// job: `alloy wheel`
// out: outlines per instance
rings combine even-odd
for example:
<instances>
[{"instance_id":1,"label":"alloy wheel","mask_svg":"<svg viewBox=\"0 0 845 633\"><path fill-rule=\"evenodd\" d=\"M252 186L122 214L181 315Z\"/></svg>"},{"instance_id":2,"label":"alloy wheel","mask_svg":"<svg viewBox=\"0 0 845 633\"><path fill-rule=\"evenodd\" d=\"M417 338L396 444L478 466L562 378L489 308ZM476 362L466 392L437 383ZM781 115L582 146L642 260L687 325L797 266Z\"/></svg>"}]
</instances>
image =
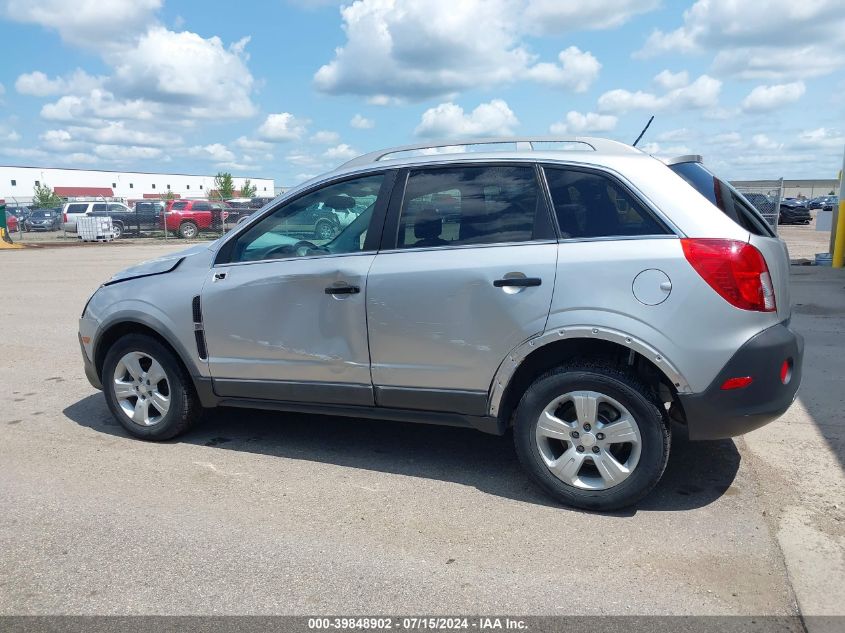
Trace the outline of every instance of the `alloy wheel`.
<instances>
[{"instance_id":1,"label":"alloy wheel","mask_svg":"<svg viewBox=\"0 0 845 633\"><path fill-rule=\"evenodd\" d=\"M628 409L611 397L595 391L573 391L555 398L542 411L537 422L535 436L541 458L551 473L566 484L584 490L604 490L620 484L633 473L639 461L642 447L642 440L638 424Z\"/></svg>"},{"instance_id":2,"label":"alloy wheel","mask_svg":"<svg viewBox=\"0 0 845 633\"><path fill-rule=\"evenodd\" d=\"M135 351L126 354L119 360L114 370L112 387L118 406L128 419L140 426L152 426L159 423L166 416L171 404L171 391L168 376L160 363L147 353Z\"/></svg>"}]
</instances>

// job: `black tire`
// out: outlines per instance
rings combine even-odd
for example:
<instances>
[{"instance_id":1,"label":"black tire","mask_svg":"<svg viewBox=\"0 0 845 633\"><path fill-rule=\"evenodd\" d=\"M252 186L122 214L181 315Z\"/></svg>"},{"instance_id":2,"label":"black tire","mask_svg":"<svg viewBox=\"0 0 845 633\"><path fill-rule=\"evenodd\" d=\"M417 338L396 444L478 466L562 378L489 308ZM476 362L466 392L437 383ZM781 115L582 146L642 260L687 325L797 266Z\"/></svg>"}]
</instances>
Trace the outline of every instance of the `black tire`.
<instances>
[{"instance_id":1,"label":"black tire","mask_svg":"<svg viewBox=\"0 0 845 633\"><path fill-rule=\"evenodd\" d=\"M123 225L119 222L113 222L112 227L115 240L121 238L124 232Z\"/></svg>"},{"instance_id":2,"label":"black tire","mask_svg":"<svg viewBox=\"0 0 845 633\"><path fill-rule=\"evenodd\" d=\"M611 511L635 504L652 490L662 476L668 460L670 445L670 431L664 408L652 391L636 377L612 365L599 362L583 362L557 368L539 377L525 392L517 408L514 418L514 440L518 458L533 480L553 497L566 505L587 510ZM535 435L539 417L546 406L556 398L569 392L584 390L595 391L610 397L626 408L635 419L641 438L641 444L639 460L630 475L619 484L600 490L588 490L565 483L551 472L541 455Z\"/></svg>"},{"instance_id":3,"label":"black tire","mask_svg":"<svg viewBox=\"0 0 845 633\"><path fill-rule=\"evenodd\" d=\"M129 334L117 340L108 351L103 365L102 382L107 403L113 415L130 434L141 439L156 441L168 440L187 431L202 416L202 408L191 380L188 374L172 351L156 339L142 334ZM169 389L170 407L166 414L156 423L150 426L143 426L132 421L119 405L114 386L114 375L118 362L129 352L140 352L148 355L159 363L166 373Z\"/></svg>"},{"instance_id":4,"label":"black tire","mask_svg":"<svg viewBox=\"0 0 845 633\"><path fill-rule=\"evenodd\" d=\"M179 236L185 239L191 239L196 238L199 232L197 224L191 221L186 221L181 224L178 231Z\"/></svg>"}]
</instances>

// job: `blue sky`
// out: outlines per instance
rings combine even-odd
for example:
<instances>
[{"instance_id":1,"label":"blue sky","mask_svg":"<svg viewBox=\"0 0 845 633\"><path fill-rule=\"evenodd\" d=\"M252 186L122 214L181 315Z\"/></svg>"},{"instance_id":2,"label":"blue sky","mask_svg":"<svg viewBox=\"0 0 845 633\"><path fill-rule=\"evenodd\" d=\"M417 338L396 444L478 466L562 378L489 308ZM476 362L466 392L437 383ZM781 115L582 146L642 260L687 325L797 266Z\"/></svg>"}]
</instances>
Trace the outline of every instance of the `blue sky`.
<instances>
[{"instance_id":1,"label":"blue sky","mask_svg":"<svg viewBox=\"0 0 845 633\"><path fill-rule=\"evenodd\" d=\"M651 114L657 117L640 146L660 157L699 152L712 167L729 178L835 178L845 144L845 13L839 0L698 1L642 0L359 0L355 3L326 0L281 0L232 4L169 0L0 0L0 29L5 59L0 70L0 164L200 173L228 170L237 175L263 176L290 185L327 170L360 152L432 138L527 134L600 135L632 142Z\"/></svg>"}]
</instances>

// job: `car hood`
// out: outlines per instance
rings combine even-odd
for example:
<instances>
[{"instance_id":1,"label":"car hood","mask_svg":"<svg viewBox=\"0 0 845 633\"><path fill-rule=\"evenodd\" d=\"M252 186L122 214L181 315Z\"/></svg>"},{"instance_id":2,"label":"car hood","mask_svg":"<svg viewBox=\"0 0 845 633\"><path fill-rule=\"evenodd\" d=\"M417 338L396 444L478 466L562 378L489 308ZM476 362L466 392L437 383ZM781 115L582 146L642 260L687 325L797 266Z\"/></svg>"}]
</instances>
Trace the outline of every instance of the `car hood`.
<instances>
[{"instance_id":1,"label":"car hood","mask_svg":"<svg viewBox=\"0 0 845 633\"><path fill-rule=\"evenodd\" d=\"M199 244L184 250L154 259L146 261L134 266L125 269L115 274L106 284L107 285L135 278L166 273L173 270L186 259L208 251L210 244Z\"/></svg>"}]
</instances>

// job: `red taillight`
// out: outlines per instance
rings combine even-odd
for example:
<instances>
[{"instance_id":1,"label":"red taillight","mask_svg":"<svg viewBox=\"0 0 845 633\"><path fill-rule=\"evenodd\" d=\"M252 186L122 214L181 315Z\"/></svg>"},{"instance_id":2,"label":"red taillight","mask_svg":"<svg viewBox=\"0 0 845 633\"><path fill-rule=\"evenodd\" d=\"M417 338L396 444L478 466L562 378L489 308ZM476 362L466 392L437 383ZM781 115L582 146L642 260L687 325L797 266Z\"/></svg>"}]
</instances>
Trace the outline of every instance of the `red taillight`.
<instances>
[{"instance_id":1,"label":"red taillight","mask_svg":"<svg viewBox=\"0 0 845 633\"><path fill-rule=\"evenodd\" d=\"M792 364L791 359L787 359L782 362L780 373L780 377L781 381L784 385L788 384L791 379L792 369Z\"/></svg>"},{"instance_id":2,"label":"red taillight","mask_svg":"<svg viewBox=\"0 0 845 633\"><path fill-rule=\"evenodd\" d=\"M740 389L748 386L753 382L753 378L750 376L744 376L742 377L735 377L725 380L721 387L722 390L727 390Z\"/></svg>"},{"instance_id":3,"label":"red taillight","mask_svg":"<svg viewBox=\"0 0 845 633\"><path fill-rule=\"evenodd\" d=\"M715 239L681 239L682 247L687 260L699 274L717 293L734 306L742 309L766 312L772 312L776 310L775 296L769 271L762 254L751 244L735 240Z\"/></svg>"},{"instance_id":4,"label":"red taillight","mask_svg":"<svg viewBox=\"0 0 845 633\"><path fill-rule=\"evenodd\" d=\"M63 212L63 222L66 223L68 222L68 219L66 211L64 214Z\"/></svg>"}]
</instances>

